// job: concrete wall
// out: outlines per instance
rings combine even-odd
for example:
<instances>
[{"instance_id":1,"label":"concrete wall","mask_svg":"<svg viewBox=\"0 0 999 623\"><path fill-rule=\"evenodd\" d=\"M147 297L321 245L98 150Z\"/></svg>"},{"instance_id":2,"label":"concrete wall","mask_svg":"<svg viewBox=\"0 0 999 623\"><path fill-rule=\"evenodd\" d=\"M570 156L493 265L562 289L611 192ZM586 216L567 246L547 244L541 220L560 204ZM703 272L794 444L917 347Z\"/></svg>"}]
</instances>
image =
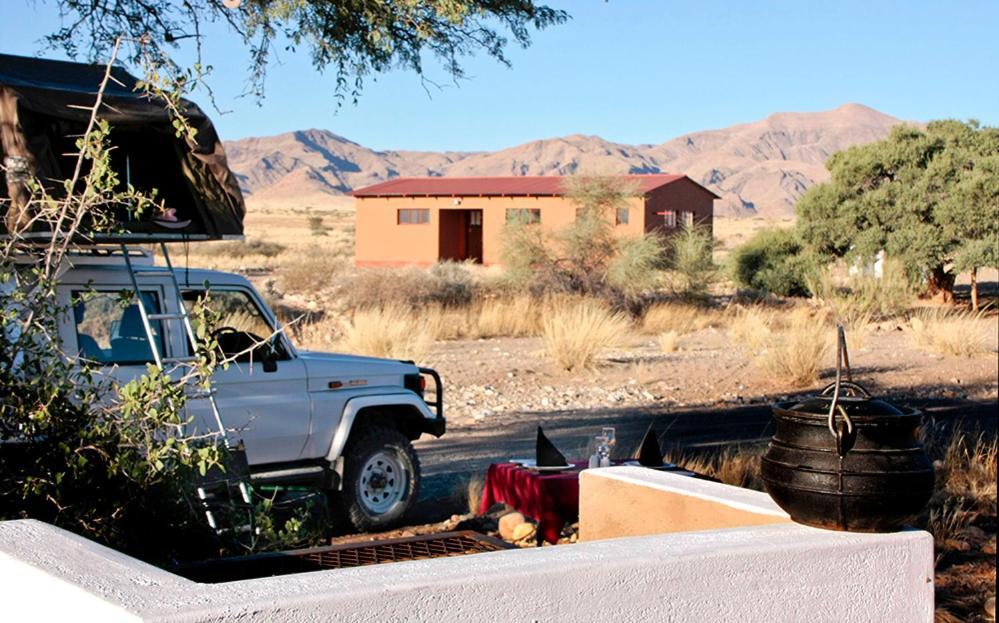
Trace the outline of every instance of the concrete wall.
<instances>
[{"instance_id":1,"label":"concrete wall","mask_svg":"<svg viewBox=\"0 0 999 623\"><path fill-rule=\"evenodd\" d=\"M310 573L213 585L195 584L48 525L29 520L0 523L0 610L5 620L148 621L173 622L218 621L478 621L500 621L801 622L927 622L933 621L933 543L930 534L915 531L878 535L826 531L789 523L622 538L549 547ZM655 472L644 479L652 485L681 491L691 479ZM703 497L705 490L699 483L690 494ZM710 495L724 495L725 489L715 489Z\"/></svg>"}]
</instances>

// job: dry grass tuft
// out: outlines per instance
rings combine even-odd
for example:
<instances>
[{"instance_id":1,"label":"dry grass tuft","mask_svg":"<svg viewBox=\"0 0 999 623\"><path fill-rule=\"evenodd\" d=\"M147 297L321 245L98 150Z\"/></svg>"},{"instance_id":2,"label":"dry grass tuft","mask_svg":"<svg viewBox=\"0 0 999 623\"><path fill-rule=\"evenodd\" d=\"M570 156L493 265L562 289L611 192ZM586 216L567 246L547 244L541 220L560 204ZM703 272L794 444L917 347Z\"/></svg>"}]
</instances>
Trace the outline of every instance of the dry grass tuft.
<instances>
[{"instance_id":1,"label":"dry grass tuft","mask_svg":"<svg viewBox=\"0 0 999 623\"><path fill-rule=\"evenodd\" d=\"M759 354L756 363L774 378L798 386L809 385L817 380L829 353L832 333L822 315L814 315L804 308L798 308L791 313L786 328L771 334L764 349Z\"/></svg>"},{"instance_id":2,"label":"dry grass tuft","mask_svg":"<svg viewBox=\"0 0 999 623\"><path fill-rule=\"evenodd\" d=\"M729 321L726 332L729 338L737 344L751 351L757 351L765 347L770 340L773 333L772 327L776 324L776 313L772 310L757 306L737 309L734 315Z\"/></svg>"},{"instance_id":3,"label":"dry grass tuft","mask_svg":"<svg viewBox=\"0 0 999 623\"><path fill-rule=\"evenodd\" d=\"M485 481L483 474L477 473L471 476L465 488L466 497L468 512L474 515L479 515L480 507L484 490Z\"/></svg>"},{"instance_id":4,"label":"dry grass tuft","mask_svg":"<svg viewBox=\"0 0 999 623\"><path fill-rule=\"evenodd\" d=\"M706 453L696 453L677 451L667 452L664 461L673 463L687 470L716 478L725 484L763 491L763 485L760 473L760 462L766 446L728 446Z\"/></svg>"},{"instance_id":5,"label":"dry grass tuft","mask_svg":"<svg viewBox=\"0 0 999 623\"><path fill-rule=\"evenodd\" d=\"M661 350L666 353L674 352L678 350L678 346L679 334L674 329L658 335L658 342Z\"/></svg>"},{"instance_id":6,"label":"dry grass tuft","mask_svg":"<svg viewBox=\"0 0 999 623\"><path fill-rule=\"evenodd\" d=\"M679 335L684 335L713 326L721 325L721 315L717 311L707 308L688 304L672 303L657 303L650 306L646 311L642 319L640 328L643 333L650 335L657 335L670 331L674 331Z\"/></svg>"},{"instance_id":7,"label":"dry grass tuft","mask_svg":"<svg viewBox=\"0 0 999 623\"><path fill-rule=\"evenodd\" d=\"M650 386L662 380L661 370L658 369L645 360L637 360L630 365L629 370L629 376L642 386Z\"/></svg>"},{"instance_id":8,"label":"dry grass tuft","mask_svg":"<svg viewBox=\"0 0 999 623\"><path fill-rule=\"evenodd\" d=\"M528 296L520 295L509 299L498 298L487 301L477 308L476 315L477 337L527 337L539 335L542 330L543 306Z\"/></svg>"},{"instance_id":9,"label":"dry grass tuft","mask_svg":"<svg viewBox=\"0 0 999 623\"><path fill-rule=\"evenodd\" d=\"M589 299L579 299L554 305L544 321L542 335L547 353L560 368L570 372L594 368L600 351L621 344L629 330L629 321L624 315L612 312L596 301Z\"/></svg>"},{"instance_id":10,"label":"dry grass tuft","mask_svg":"<svg viewBox=\"0 0 999 623\"><path fill-rule=\"evenodd\" d=\"M420 361L424 358L435 340L434 327L428 325L425 318L398 304L384 307L359 310L355 312L351 321L345 328L340 348L346 352L369 356Z\"/></svg>"},{"instance_id":11,"label":"dry grass tuft","mask_svg":"<svg viewBox=\"0 0 999 623\"><path fill-rule=\"evenodd\" d=\"M917 346L925 350L946 356L961 357L970 357L995 351L995 321L988 318L984 312L961 311L957 312L938 308L917 313L910 321L911 335Z\"/></svg>"}]
</instances>

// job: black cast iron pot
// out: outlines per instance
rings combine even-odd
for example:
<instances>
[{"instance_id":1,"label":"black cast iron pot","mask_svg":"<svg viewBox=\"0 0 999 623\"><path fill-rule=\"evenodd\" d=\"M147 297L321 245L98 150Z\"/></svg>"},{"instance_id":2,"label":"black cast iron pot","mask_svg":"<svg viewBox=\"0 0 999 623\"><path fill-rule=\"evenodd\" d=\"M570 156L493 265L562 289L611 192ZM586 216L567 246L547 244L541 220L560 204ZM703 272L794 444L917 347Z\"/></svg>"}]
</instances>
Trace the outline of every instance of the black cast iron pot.
<instances>
[{"instance_id":1,"label":"black cast iron pot","mask_svg":"<svg viewBox=\"0 0 999 623\"><path fill-rule=\"evenodd\" d=\"M836 382L817 395L804 400L779 403L772 406L776 432L762 460L762 475L767 493L797 522L816 527L859 532L887 532L899 529L921 511L932 495L934 482L933 465L916 437L923 417L918 409L899 406L874 398L858 384L841 381L839 365ZM840 360L848 363L842 331L840 337Z\"/></svg>"}]
</instances>

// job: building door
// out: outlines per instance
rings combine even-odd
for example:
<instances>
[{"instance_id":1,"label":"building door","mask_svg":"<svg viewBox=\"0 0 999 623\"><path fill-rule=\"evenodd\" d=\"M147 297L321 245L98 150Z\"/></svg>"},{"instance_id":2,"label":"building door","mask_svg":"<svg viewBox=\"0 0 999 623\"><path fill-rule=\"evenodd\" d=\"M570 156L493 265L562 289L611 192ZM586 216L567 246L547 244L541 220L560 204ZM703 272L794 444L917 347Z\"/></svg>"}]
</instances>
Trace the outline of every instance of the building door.
<instances>
[{"instance_id":1,"label":"building door","mask_svg":"<svg viewBox=\"0 0 999 623\"><path fill-rule=\"evenodd\" d=\"M478 263L482 263L483 249L482 219L483 214L482 210L467 210L467 231L466 259Z\"/></svg>"},{"instance_id":2,"label":"building door","mask_svg":"<svg viewBox=\"0 0 999 623\"><path fill-rule=\"evenodd\" d=\"M439 260L482 262L483 248L482 223L482 210L454 210L449 209L440 211Z\"/></svg>"}]
</instances>

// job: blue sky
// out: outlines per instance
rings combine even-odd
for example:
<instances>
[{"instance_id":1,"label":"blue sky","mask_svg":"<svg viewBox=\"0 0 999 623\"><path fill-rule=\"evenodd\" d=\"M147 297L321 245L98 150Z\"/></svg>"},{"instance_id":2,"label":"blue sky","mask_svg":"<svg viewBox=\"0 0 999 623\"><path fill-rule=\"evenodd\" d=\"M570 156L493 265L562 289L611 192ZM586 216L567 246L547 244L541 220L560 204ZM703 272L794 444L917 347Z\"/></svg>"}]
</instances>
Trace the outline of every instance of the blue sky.
<instances>
[{"instance_id":1,"label":"blue sky","mask_svg":"<svg viewBox=\"0 0 999 623\"><path fill-rule=\"evenodd\" d=\"M942 117L975 118L994 126L999 120L999 2L903 2L861 1L820 2L599 0L549 1L550 5L566 9L573 17L568 23L534 34L534 46L510 49L511 69L480 55L465 62L469 78L455 86L437 64L427 64L427 76L445 87L427 94L417 75L397 70L369 81L358 103L336 109L332 76L317 75L305 53L280 52L269 74L266 98L261 105L245 96L247 56L236 39L220 27L211 30L205 42L206 54L215 71L212 81L226 115L213 114L223 138L272 134L304 128L324 128L375 149L493 150L540 138L583 132L626 143L658 143L684 133L759 119L773 112L826 110L848 102L862 103L901 118L922 121ZM41 36L59 24L52 0L0 0L0 52L31 55L42 51Z\"/></svg>"}]
</instances>

